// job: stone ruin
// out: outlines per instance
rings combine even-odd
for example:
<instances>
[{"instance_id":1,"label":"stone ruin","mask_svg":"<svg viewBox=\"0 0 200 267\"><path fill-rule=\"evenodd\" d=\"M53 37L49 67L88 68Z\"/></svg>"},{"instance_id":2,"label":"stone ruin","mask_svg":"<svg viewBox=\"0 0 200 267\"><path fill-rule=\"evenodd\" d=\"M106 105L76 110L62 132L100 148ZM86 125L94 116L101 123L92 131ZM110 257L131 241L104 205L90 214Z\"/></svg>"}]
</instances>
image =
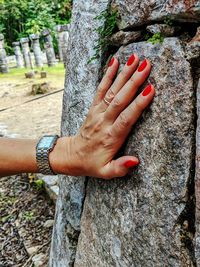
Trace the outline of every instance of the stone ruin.
<instances>
[{"instance_id":1,"label":"stone ruin","mask_svg":"<svg viewBox=\"0 0 200 267\"><path fill-rule=\"evenodd\" d=\"M47 63L49 67L56 65L56 59L54 50L53 45L52 38L50 32L51 34L50 30L46 29L42 31L42 35L44 39L44 43L46 54L47 59Z\"/></svg>"},{"instance_id":2,"label":"stone ruin","mask_svg":"<svg viewBox=\"0 0 200 267\"><path fill-rule=\"evenodd\" d=\"M20 41L22 49L22 52L24 60L25 66L26 68L30 68L31 66L30 48L29 47L29 38L21 38Z\"/></svg>"},{"instance_id":3,"label":"stone ruin","mask_svg":"<svg viewBox=\"0 0 200 267\"><path fill-rule=\"evenodd\" d=\"M14 42L12 43L15 56L16 63L16 67L19 68L25 67L28 68L33 67L33 61L37 67L42 67L44 63L51 67L55 65L57 62L53 45L51 33L50 29L46 29L42 31L42 35L44 40L45 51L46 55L45 58L40 46L40 36L37 34L33 34L29 35L29 38L21 38L19 42ZM61 61L65 64L67 55L67 49L69 33L69 25L57 25L56 27L59 52L59 57ZM0 60L2 68L0 72L4 72L8 70L8 63L4 46L4 36L0 33ZM10 57L8 62L15 60ZM30 52L30 47L34 52ZM29 45L31 40L31 47Z\"/></svg>"},{"instance_id":4,"label":"stone ruin","mask_svg":"<svg viewBox=\"0 0 200 267\"><path fill-rule=\"evenodd\" d=\"M4 38L3 34L0 34L0 73L8 73L9 71L7 60L6 56L6 52L4 46Z\"/></svg>"},{"instance_id":5,"label":"stone ruin","mask_svg":"<svg viewBox=\"0 0 200 267\"><path fill-rule=\"evenodd\" d=\"M92 1L74 0L72 20L69 39L66 75L66 83L63 102L62 127L62 135L74 135L81 125L87 113L99 82L103 74L104 64L109 52L118 57L122 68L132 53L137 53L142 61L146 56L152 63L153 67L147 82L155 85L156 95L151 106L145 111L139 121L134 127L126 143L119 154L136 155L140 158L140 165L123 178L106 181L90 177L80 177L60 176L60 191L57 204L50 259L50 267L84 267L89 266L108 267L113 266L130 267L175 267L200 266L200 114L200 39L198 26L200 25L200 0L189 1L179 0L164 1L128 0L108 0ZM107 24L103 17L99 20L94 18L110 8L117 11L117 27L114 34L110 38L111 43L106 54L101 53L99 58L89 61L93 56L100 37L95 30ZM145 36L148 32L157 33L160 39L155 43L145 40Z\"/></svg>"},{"instance_id":6,"label":"stone ruin","mask_svg":"<svg viewBox=\"0 0 200 267\"><path fill-rule=\"evenodd\" d=\"M21 42L14 42L12 43L13 47L16 60L17 68L23 68L24 66L23 56L21 52L20 43Z\"/></svg>"},{"instance_id":7,"label":"stone ruin","mask_svg":"<svg viewBox=\"0 0 200 267\"><path fill-rule=\"evenodd\" d=\"M37 67L42 67L43 65L42 52L40 47L39 36L38 34L31 34L29 37L32 43L32 47L35 59L35 63Z\"/></svg>"},{"instance_id":8,"label":"stone ruin","mask_svg":"<svg viewBox=\"0 0 200 267\"><path fill-rule=\"evenodd\" d=\"M59 56L60 60L64 62L64 65L66 65L67 55L67 49L69 34L69 25L57 25L56 28L57 34L58 46L59 52Z\"/></svg>"}]
</instances>

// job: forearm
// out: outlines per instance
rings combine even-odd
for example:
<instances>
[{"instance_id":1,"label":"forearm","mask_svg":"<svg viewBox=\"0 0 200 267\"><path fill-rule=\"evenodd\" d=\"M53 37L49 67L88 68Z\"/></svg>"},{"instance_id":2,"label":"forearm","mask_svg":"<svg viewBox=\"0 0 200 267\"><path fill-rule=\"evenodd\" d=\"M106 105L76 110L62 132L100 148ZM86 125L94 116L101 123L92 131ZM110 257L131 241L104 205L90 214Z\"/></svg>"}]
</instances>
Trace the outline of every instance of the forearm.
<instances>
[{"instance_id":1,"label":"forearm","mask_svg":"<svg viewBox=\"0 0 200 267\"><path fill-rule=\"evenodd\" d=\"M0 176L6 176L21 173L36 173L39 171L37 166L36 157L36 147L38 140L22 139L0 138ZM64 160L66 160L63 154L63 140L67 147L68 137L63 137L58 139L57 143L54 149L49 156L50 165L55 173L62 173L67 170L63 170Z\"/></svg>"},{"instance_id":2,"label":"forearm","mask_svg":"<svg viewBox=\"0 0 200 267\"><path fill-rule=\"evenodd\" d=\"M37 141L37 140L16 139L6 138L0 138L0 176L12 175L13 174L29 172L33 173L38 171L36 161L36 153L35 149Z\"/></svg>"}]
</instances>

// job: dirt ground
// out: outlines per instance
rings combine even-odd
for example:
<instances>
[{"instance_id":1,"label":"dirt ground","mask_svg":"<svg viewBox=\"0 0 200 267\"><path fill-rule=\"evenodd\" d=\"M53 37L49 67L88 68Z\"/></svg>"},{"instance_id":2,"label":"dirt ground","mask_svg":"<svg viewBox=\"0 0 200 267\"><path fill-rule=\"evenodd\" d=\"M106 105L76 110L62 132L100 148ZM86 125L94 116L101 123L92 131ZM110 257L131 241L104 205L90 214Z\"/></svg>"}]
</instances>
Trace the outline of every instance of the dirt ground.
<instances>
[{"instance_id":1,"label":"dirt ground","mask_svg":"<svg viewBox=\"0 0 200 267\"><path fill-rule=\"evenodd\" d=\"M63 91L48 95L48 94L64 88L64 76L65 70L60 68L57 72L55 68L55 73L51 70L47 78L41 79L38 73L34 79L26 79L24 75L25 70L16 75L8 74L0 76L0 111L0 121L0 134L16 137L33 138L37 138L44 134L60 134L61 113L62 107L62 101ZM45 97L37 99L40 95L31 96L32 85L45 82L49 83L50 90ZM34 101L24 104L23 103L30 100L34 100ZM2 110L7 108L7 110Z\"/></svg>"},{"instance_id":2,"label":"dirt ground","mask_svg":"<svg viewBox=\"0 0 200 267\"><path fill-rule=\"evenodd\" d=\"M10 177L5 177L0 179L0 256L0 267L32 267L36 266L44 267L48 267L49 252L52 232L54 213L54 205L43 190L29 183L26 176L14 176ZM40 265L38 259L39 259L41 263Z\"/></svg>"}]
</instances>

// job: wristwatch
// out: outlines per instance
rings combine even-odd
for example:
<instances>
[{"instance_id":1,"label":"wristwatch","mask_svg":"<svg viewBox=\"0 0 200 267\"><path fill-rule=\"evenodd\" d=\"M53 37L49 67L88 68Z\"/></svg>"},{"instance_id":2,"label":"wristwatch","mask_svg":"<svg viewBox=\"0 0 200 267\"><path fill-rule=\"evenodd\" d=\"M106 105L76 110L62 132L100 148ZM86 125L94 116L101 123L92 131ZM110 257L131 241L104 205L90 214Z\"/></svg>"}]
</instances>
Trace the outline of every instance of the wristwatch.
<instances>
[{"instance_id":1,"label":"wristwatch","mask_svg":"<svg viewBox=\"0 0 200 267\"><path fill-rule=\"evenodd\" d=\"M38 168L40 173L48 175L56 175L51 168L49 161L49 154L53 149L59 137L58 135L46 135L42 137L41 137L36 147L36 159Z\"/></svg>"}]
</instances>

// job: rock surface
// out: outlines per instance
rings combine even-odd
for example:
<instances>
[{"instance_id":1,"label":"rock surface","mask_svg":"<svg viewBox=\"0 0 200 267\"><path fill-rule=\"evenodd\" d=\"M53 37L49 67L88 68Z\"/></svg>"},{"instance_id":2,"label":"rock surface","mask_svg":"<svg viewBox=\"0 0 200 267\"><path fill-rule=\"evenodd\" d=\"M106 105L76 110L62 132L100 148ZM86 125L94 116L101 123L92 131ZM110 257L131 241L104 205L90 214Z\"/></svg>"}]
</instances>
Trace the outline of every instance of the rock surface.
<instances>
[{"instance_id":1,"label":"rock surface","mask_svg":"<svg viewBox=\"0 0 200 267\"><path fill-rule=\"evenodd\" d=\"M35 267L40 267L44 266L44 264L46 260L46 255L42 253L38 254L32 257L32 262L33 262Z\"/></svg>"},{"instance_id":2,"label":"rock surface","mask_svg":"<svg viewBox=\"0 0 200 267\"><path fill-rule=\"evenodd\" d=\"M197 122L196 141L196 162L195 181L195 186L196 204L195 225L196 226L195 243L195 254L197 263L197 267L199 267L200 265L200 79L197 88L197 114L198 118Z\"/></svg>"},{"instance_id":3,"label":"rock surface","mask_svg":"<svg viewBox=\"0 0 200 267\"><path fill-rule=\"evenodd\" d=\"M191 41L192 42L200 42L200 27L198 27L197 30L196 34Z\"/></svg>"},{"instance_id":4,"label":"rock surface","mask_svg":"<svg viewBox=\"0 0 200 267\"><path fill-rule=\"evenodd\" d=\"M140 31L126 32L120 31L111 36L110 41L112 45L117 46L126 45L132 42L134 42L141 38L142 34L142 32Z\"/></svg>"},{"instance_id":5,"label":"rock surface","mask_svg":"<svg viewBox=\"0 0 200 267\"><path fill-rule=\"evenodd\" d=\"M194 207L191 199L193 192L191 186L194 174L191 170L193 166L193 160L192 153L194 149L195 138L194 123L194 101L193 80L189 62L184 58L185 54L180 42L177 38L166 38L163 43L154 45L144 42L129 45L120 49L118 53L121 64L125 63L132 51L136 52L141 58L148 57L154 65L148 81L156 85L156 96L152 104L134 128L123 152L125 154L138 155L140 159L139 167L123 179L117 179L110 181L103 181L96 179L89 179L81 222L81 229L76 256L75 267L90 266L108 267L106 266L137 267L163 266L172 267L178 267L195 266L194 251L192 247L194 228Z\"/></svg>"},{"instance_id":6,"label":"rock surface","mask_svg":"<svg viewBox=\"0 0 200 267\"><path fill-rule=\"evenodd\" d=\"M188 43L187 44L185 48L186 54L188 60L195 59L196 57L196 59L200 57L200 35L199 37L200 32L197 31L197 33L195 37Z\"/></svg>"},{"instance_id":7,"label":"rock surface","mask_svg":"<svg viewBox=\"0 0 200 267\"><path fill-rule=\"evenodd\" d=\"M147 26L146 30L152 33L152 34L159 33L163 36L166 37L171 37L176 35L174 34L176 34L180 31L181 27L177 26L171 26L164 24L153 24L155 25L151 25Z\"/></svg>"},{"instance_id":8,"label":"rock surface","mask_svg":"<svg viewBox=\"0 0 200 267\"><path fill-rule=\"evenodd\" d=\"M62 128L62 135L71 135L76 134L84 119L93 98L99 78L100 74L101 63L100 59L93 61L89 64L88 61L94 56L95 52L94 48L97 43L98 36L94 29L99 27L103 22L94 19L98 14L107 9L109 2L104 0L97 1L91 0L87 1L81 0L74 0L73 6L72 22L70 28L70 36L68 46L68 51L65 89L63 101ZM85 177L60 177L60 193L57 202L54 229L51 248L50 261L50 267L64 267L73 266L75 257L78 236L80 231L80 220L82 209L82 205L85 195Z\"/></svg>"},{"instance_id":9,"label":"rock surface","mask_svg":"<svg viewBox=\"0 0 200 267\"><path fill-rule=\"evenodd\" d=\"M44 223L44 227L47 228L51 228L54 224L54 220L48 220Z\"/></svg>"},{"instance_id":10,"label":"rock surface","mask_svg":"<svg viewBox=\"0 0 200 267\"><path fill-rule=\"evenodd\" d=\"M143 25L149 24L152 22L165 20L163 19L168 18L178 21L195 22L200 22L200 0L168 0L170 1L162 0L153 0L149 1L145 0L134 0L136 1L128 0L112 0L112 8L118 10L118 14L119 18L118 23L119 29L123 29Z\"/></svg>"}]
</instances>

